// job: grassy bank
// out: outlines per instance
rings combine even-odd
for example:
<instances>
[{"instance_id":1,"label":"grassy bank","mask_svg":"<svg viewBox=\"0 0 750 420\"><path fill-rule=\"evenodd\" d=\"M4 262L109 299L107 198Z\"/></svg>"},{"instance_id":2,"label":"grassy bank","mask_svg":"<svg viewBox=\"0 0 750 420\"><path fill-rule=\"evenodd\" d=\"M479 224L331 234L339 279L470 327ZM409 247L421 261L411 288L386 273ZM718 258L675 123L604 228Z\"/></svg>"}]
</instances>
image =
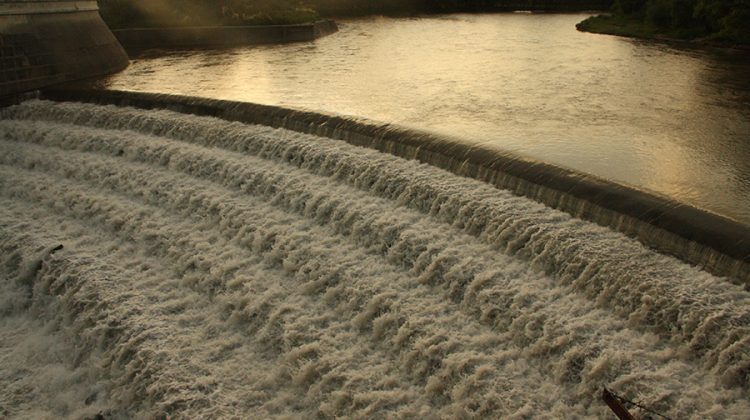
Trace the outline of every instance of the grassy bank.
<instances>
[{"instance_id":1,"label":"grassy bank","mask_svg":"<svg viewBox=\"0 0 750 420\"><path fill-rule=\"evenodd\" d=\"M639 38L652 39L667 37L667 34L660 33L658 28L631 17L607 15L597 15L589 18L577 24L576 27L580 31L605 34ZM670 33L669 38L679 38Z\"/></svg>"}]
</instances>

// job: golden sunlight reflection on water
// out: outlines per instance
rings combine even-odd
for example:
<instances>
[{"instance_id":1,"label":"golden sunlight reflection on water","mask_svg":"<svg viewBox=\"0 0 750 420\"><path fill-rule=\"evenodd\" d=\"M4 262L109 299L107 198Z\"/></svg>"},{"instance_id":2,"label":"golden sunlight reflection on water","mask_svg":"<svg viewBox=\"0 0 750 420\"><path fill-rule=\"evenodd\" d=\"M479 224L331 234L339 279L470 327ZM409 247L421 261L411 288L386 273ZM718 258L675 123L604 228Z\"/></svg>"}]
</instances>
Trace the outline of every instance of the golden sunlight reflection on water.
<instances>
[{"instance_id":1,"label":"golden sunlight reflection on water","mask_svg":"<svg viewBox=\"0 0 750 420\"><path fill-rule=\"evenodd\" d=\"M615 37L576 32L574 25L586 15L499 14L495 15L457 15L404 19L372 18L340 22L341 32L312 43L253 47L216 51L164 52L134 61L129 69L104 81L107 88L172 93L281 105L365 117L464 138L468 142L480 142L653 191L750 223L750 64L747 53L693 51Z\"/></svg>"}]
</instances>

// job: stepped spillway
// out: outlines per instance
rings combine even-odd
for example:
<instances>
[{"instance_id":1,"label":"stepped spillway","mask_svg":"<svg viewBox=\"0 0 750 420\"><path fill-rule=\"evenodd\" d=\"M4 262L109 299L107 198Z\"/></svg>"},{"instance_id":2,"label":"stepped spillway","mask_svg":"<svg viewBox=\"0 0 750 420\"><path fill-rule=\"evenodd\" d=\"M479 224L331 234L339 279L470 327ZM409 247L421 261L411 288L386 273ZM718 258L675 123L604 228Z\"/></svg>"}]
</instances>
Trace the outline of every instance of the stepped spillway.
<instances>
[{"instance_id":1,"label":"stepped spillway","mask_svg":"<svg viewBox=\"0 0 750 420\"><path fill-rule=\"evenodd\" d=\"M170 111L36 100L0 110L0 315L0 373L7 390L0 398L0 415L14 417L156 416L201 417L429 417L444 418L605 417L609 411L597 398L603 385L675 418L741 417L750 411L750 294L743 286L646 247L635 239L474 179L461 177L439 168L311 134Z\"/></svg>"}]
</instances>

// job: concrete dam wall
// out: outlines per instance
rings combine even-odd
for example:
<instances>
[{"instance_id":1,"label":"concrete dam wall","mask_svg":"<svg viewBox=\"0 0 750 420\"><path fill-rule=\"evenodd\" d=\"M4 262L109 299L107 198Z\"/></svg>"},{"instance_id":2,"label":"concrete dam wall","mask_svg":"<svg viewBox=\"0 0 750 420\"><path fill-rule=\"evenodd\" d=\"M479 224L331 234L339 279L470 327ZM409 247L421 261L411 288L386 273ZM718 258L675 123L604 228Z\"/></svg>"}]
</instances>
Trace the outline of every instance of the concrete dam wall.
<instances>
[{"instance_id":1,"label":"concrete dam wall","mask_svg":"<svg viewBox=\"0 0 750 420\"><path fill-rule=\"evenodd\" d=\"M228 120L276 127L345 141L354 145L367 147L408 159L415 159L466 177L477 179L527 197L585 220L589 220L637 239L648 246L698 266L716 275L727 276L737 284L750 288L750 228L738 222L664 197L556 166L480 147L470 147L461 141L366 120L301 111L265 105L170 95L112 91L67 90L45 91L45 97L52 100L89 102L150 109L168 109L191 114L213 116Z\"/></svg>"},{"instance_id":2,"label":"concrete dam wall","mask_svg":"<svg viewBox=\"0 0 750 420\"><path fill-rule=\"evenodd\" d=\"M0 3L0 98L6 97L63 82L83 79L117 72L128 65L128 56L99 15L96 1L5 1Z\"/></svg>"}]
</instances>

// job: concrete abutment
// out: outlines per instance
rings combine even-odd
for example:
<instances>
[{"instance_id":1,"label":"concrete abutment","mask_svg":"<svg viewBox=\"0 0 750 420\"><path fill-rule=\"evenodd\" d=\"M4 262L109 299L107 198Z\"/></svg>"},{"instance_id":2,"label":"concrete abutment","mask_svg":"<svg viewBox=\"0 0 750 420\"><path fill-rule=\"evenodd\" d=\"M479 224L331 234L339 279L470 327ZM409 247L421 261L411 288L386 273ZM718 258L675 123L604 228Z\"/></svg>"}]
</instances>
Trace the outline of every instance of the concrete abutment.
<instances>
[{"instance_id":1,"label":"concrete abutment","mask_svg":"<svg viewBox=\"0 0 750 420\"><path fill-rule=\"evenodd\" d=\"M79 80L114 73L128 66L127 54L99 15L96 1L0 1L0 100L6 100L22 93L39 89L63 82Z\"/></svg>"}]
</instances>

